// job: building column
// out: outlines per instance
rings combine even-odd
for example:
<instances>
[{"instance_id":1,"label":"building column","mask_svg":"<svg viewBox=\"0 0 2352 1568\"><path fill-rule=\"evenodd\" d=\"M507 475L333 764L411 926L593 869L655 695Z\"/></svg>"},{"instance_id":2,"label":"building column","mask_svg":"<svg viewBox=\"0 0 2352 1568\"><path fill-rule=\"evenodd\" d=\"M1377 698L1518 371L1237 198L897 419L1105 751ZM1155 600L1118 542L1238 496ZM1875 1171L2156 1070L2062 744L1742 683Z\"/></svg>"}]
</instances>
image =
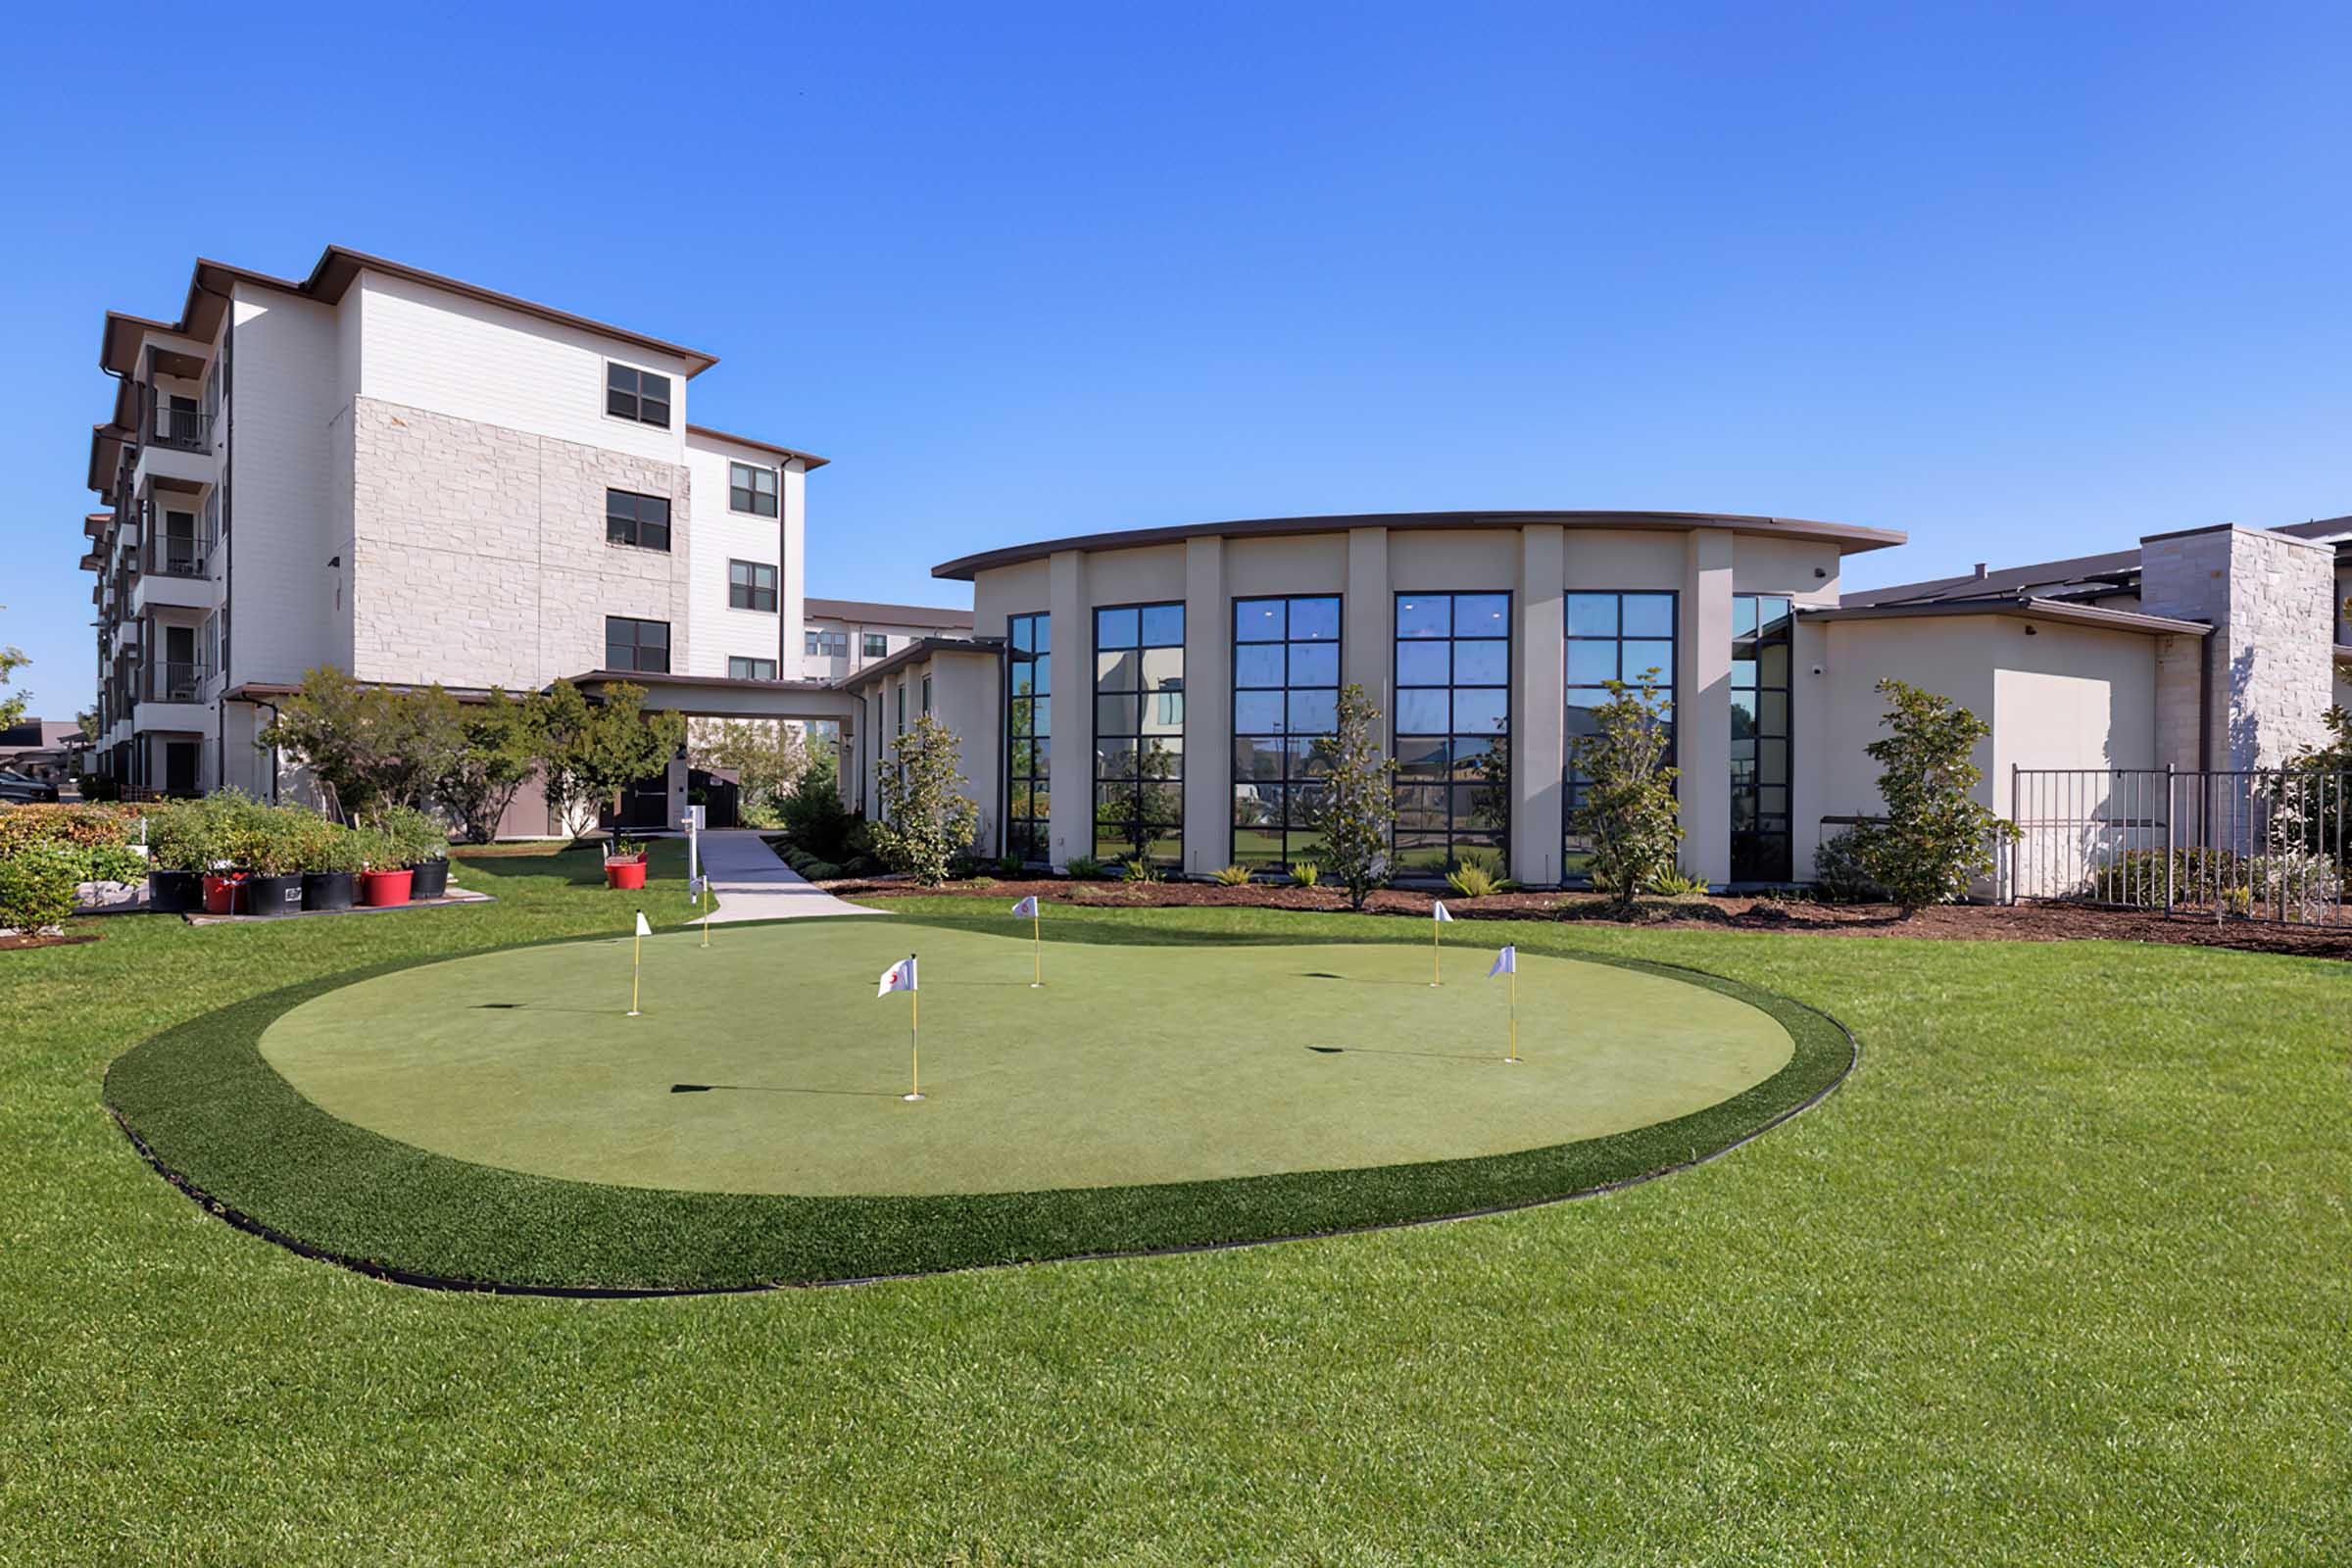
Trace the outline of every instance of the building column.
<instances>
[{"instance_id":1,"label":"building column","mask_svg":"<svg viewBox=\"0 0 2352 1568\"><path fill-rule=\"evenodd\" d=\"M1720 888L1730 880L1730 677L1735 537L1729 530L1706 528L1688 532L1677 664L1677 704L1678 784L1684 839L1680 861L1683 871Z\"/></svg>"},{"instance_id":2,"label":"building column","mask_svg":"<svg viewBox=\"0 0 2352 1568\"><path fill-rule=\"evenodd\" d=\"M1521 557L1515 615L1511 711L1509 875L1525 885L1549 887L1559 883L1563 817L1565 530L1561 525L1530 525L1521 528Z\"/></svg>"},{"instance_id":3,"label":"building column","mask_svg":"<svg viewBox=\"0 0 2352 1568\"><path fill-rule=\"evenodd\" d=\"M1183 870L1203 876L1232 862L1231 615L1224 580L1222 537L1193 537L1186 542Z\"/></svg>"},{"instance_id":4,"label":"building column","mask_svg":"<svg viewBox=\"0 0 2352 1568\"><path fill-rule=\"evenodd\" d=\"M777 671L785 679L801 679L805 668L805 594L806 590L805 526L806 472L804 464L796 460L783 463L780 480L781 499L779 524L779 646Z\"/></svg>"},{"instance_id":5,"label":"building column","mask_svg":"<svg viewBox=\"0 0 2352 1568\"><path fill-rule=\"evenodd\" d=\"M1388 749L1392 696L1394 601L1389 565L1388 533L1384 527L1350 528L1348 538L1348 571L1343 623L1343 682L1360 684L1382 714L1379 739L1384 755Z\"/></svg>"},{"instance_id":6,"label":"building column","mask_svg":"<svg viewBox=\"0 0 2352 1568\"><path fill-rule=\"evenodd\" d=\"M1085 553L1064 550L1050 557L1049 612L1052 669L1050 768L1052 789L1049 828L1051 865L1060 871L1074 856L1093 856L1094 838L1093 645Z\"/></svg>"}]
</instances>

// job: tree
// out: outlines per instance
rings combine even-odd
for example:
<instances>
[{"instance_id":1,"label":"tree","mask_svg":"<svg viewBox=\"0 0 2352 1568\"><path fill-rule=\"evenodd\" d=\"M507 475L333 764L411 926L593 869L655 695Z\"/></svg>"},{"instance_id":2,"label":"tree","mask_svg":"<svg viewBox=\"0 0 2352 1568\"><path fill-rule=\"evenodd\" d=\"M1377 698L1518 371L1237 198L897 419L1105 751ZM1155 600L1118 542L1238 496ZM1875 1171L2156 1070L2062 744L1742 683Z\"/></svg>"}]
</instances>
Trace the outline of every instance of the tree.
<instances>
[{"instance_id":1,"label":"tree","mask_svg":"<svg viewBox=\"0 0 2352 1568\"><path fill-rule=\"evenodd\" d=\"M1879 790L1886 811L1886 821L1866 826L1859 851L1872 879L1886 889L1908 919L1926 906L1958 901L1975 881L1995 868L1994 845L2014 835L2015 827L1974 798L1983 776L1971 758L1975 747L1990 733L1990 726L1947 698L1894 679L1882 679L1875 688L1890 700L1882 723L1891 732L1865 749L1881 767Z\"/></svg>"},{"instance_id":2,"label":"tree","mask_svg":"<svg viewBox=\"0 0 2352 1568\"><path fill-rule=\"evenodd\" d=\"M1388 851L1395 814L1394 777L1396 763L1383 753L1379 738L1381 713L1359 683L1349 683L1339 693L1334 733L1315 741L1315 753L1326 773L1322 789L1308 809L1308 825L1322 839L1318 862L1323 877L1347 888L1352 908L1362 908L1371 891L1388 881Z\"/></svg>"},{"instance_id":3,"label":"tree","mask_svg":"<svg viewBox=\"0 0 2352 1568\"><path fill-rule=\"evenodd\" d=\"M1593 710L1596 732L1574 738L1573 759L1586 780L1576 817L1577 831L1592 840L1590 874L1594 887L1606 894L1616 914L1629 917L1639 894L1676 871L1682 832L1674 785L1679 770L1664 763L1673 703L1658 691L1656 671L1643 671L1636 686L1617 679L1604 683L1610 699Z\"/></svg>"},{"instance_id":4,"label":"tree","mask_svg":"<svg viewBox=\"0 0 2352 1568\"><path fill-rule=\"evenodd\" d=\"M20 690L12 693L0 693L0 731L10 728L22 721L29 702L28 693ZM16 670L28 664L32 661L15 646L0 646L0 682L6 681Z\"/></svg>"},{"instance_id":5,"label":"tree","mask_svg":"<svg viewBox=\"0 0 2352 1568\"><path fill-rule=\"evenodd\" d=\"M727 769L736 773L747 815L772 816L809 763L809 751L790 724L776 720L705 719L689 723L688 748L693 766L706 769Z\"/></svg>"},{"instance_id":6,"label":"tree","mask_svg":"<svg viewBox=\"0 0 2352 1568\"><path fill-rule=\"evenodd\" d=\"M885 814L870 830L876 852L893 870L908 873L928 887L946 881L953 858L968 849L978 829L979 807L960 792L959 743L954 732L929 713L922 713L912 728L898 738L893 766L884 771L880 786Z\"/></svg>"},{"instance_id":7,"label":"tree","mask_svg":"<svg viewBox=\"0 0 2352 1568\"><path fill-rule=\"evenodd\" d=\"M513 698L495 685L483 703L466 708L462 718L465 745L443 773L435 791L440 806L457 822L468 843L490 843L518 790L541 765L547 750L546 700L534 692Z\"/></svg>"},{"instance_id":8,"label":"tree","mask_svg":"<svg viewBox=\"0 0 2352 1568\"><path fill-rule=\"evenodd\" d=\"M602 702L591 703L569 680L558 680L545 697L545 790L552 811L564 820L586 808L612 806L623 787L662 770L684 741L685 719L678 712L645 712L643 689L625 682L607 687Z\"/></svg>"},{"instance_id":9,"label":"tree","mask_svg":"<svg viewBox=\"0 0 2352 1568\"><path fill-rule=\"evenodd\" d=\"M255 738L258 748L277 748L309 766L348 819L371 823L396 805L425 809L435 804L442 783L464 754L467 742L458 702L437 684L407 691L365 685L331 664L307 670L301 689L280 704L274 720Z\"/></svg>"}]
</instances>

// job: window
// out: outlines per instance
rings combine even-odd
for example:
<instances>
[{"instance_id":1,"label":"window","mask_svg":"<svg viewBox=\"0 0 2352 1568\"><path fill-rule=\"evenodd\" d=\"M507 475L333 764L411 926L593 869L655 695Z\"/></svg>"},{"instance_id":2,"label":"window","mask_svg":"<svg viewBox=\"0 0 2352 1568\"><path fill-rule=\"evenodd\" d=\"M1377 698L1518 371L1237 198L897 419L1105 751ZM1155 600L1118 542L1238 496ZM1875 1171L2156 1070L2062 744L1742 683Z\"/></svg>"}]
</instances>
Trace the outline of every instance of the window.
<instances>
[{"instance_id":1,"label":"window","mask_svg":"<svg viewBox=\"0 0 2352 1568\"><path fill-rule=\"evenodd\" d=\"M1564 662L1566 695L1562 879L1571 883L1588 880L1592 843L1576 829L1576 819L1589 780L1578 767L1575 750L1579 738L1597 734L1596 710L1611 699L1604 682L1616 680L1637 686L1645 670L1655 669L1659 715L1666 740L1665 764L1674 764L1675 734L1672 710L1676 663L1677 595L1671 592L1571 592L1566 595Z\"/></svg>"},{"instance_id":2,"label":"window","mask_svg":"<svg viewBox=\"0 0 2352 1568\"><path fill-rule=\"evenodd\" d=\"M608 364L607 412L612 416L665 428L670 424L669 377L616 364Z\"/></svg>"},{"instance_id":3,"label":"window","mask_svg":"<svg viewBox=\"0 0 2352 1568\"><path fill-rule=\"evenodd\" d=\"M769 612L777 612L777 568L773 565L730 560L729 568L729 608Z\"/></svg>"},{"instance_id":4,"label":"window","mask_svg":"<svg viewBox=\"0 0 2352 1568\"><path fill-rule=\"evenodd\" d=\"M1437 872L1468 855L1488 862L1499 874L1507 864L1511 595L1507 593L1397 594L1394 651L1396 789L1395 864L1400 872Z\"/></svg>"},{"instance_id":5,"label":"window","mask_svg":"<svg viewBox=\"0 0 2352 1568\"><path fill-rule=\"evenodd\" d=\"M670 627L668 622L607 615L605 669L666 673L669 669Z\"/></svg>"},{"instance_id":6,"label":"window","mask_svg":"<svg viewBox=\"0 0 2352 1568\"><path fill-rule=\"evenodd\" d=\"M665 552L670 549L670 508L667 498L608 489L608 542Z\"/></svg>"},{"instance_id":7,"label":"window","mask_svg":"<svg viewBox=\"0 0 2352 1568\"><path fill-rule=\"evenodd\" d=\"M775 469L743 463L729 463L730 508L733 512L772 517L778 515L778 475Z\"/></svg>"},{"instance_id":8,"label":"window","mask_svg":"<svg viewBox=\"0 0 2352 1568\"><path fill-rule=\"evenodd\" d=\"M861 635L861 656L867 659L877 659L886 657L889 651L887 634L867 632Z\"/></svg>"},{"instance_id":9,"label":"window","mask_svg":"<svg viewBox=\"0 0 2352 1568\"><path fill-rule=\"evenodd\" d=\"M806 628L804 640L805 656L815 658L848 658L848 633L844 630Z\"/></svg>"},{"instance_id":10,"label":"window","mask_svg":"<svg viewBox=\"0 0 2352 1568\"><path fill-rule=\"evenodd\" d=\"M896 730L898 735L903 736L906 729L906 688L903 677L895 686Z\"/></svg>"},{"instance_id":11,"label":"window","mask_svg":"<svg viewBox=\"0 0 2352 1568\"><path fill-rule=\"evenodd\" d=\"M1319 842L1306 822L1330 767L1317 742L1334 731L1340 672L1341 601L1337 596L1235 600L1233 607L1233 861L1245 865L1284 866L1319 858Z\"/></svg>"},{"instance_id":12,"label":"window","mask_svg":"<svg viewBox=\"0 0 2352 1568\"><path fill-rule=\"evenodd\" d=\"M1051 679L1050 616L1043 613L1009 616L1007 628L1007 699L1006 727L1008 778L1004 852L1030 863L1050 861Z\"/></svg>"},{"instance_id":13,"label":"window","mask_svg":"<svg viewBox=\"0 0 2352 1568\"><path fill-rule=\"evenodd\" d=\"M1731 876L1737 882L1787 882L1792 875L1789 829L1791 605L1788 597L1734 595L1731 689Z\"/></svg>"},{"instance_id":14,"label":"window","mask_svg":"<svg viewBox=\"0 0 2352 1568\"><path fill-rule=\"evenodd\" d=\"M925 673L921 681L920 710L922 714L929 715L932 711L932 677Z\"/></svg>"},{"instance_id":15,"label":"window","mask_svg":"<svg viewBox=\"0 0 2352 1568\"><path fill-rule=\"evenodd\" d=\"M735 657L728 658L728 678L742 680L773 680L777 678L777 662L769 659Z\"/></svg>"},{"instance_id":16,"label":"window","mask_svg":"<svg viewBox=\"0 0 2352 1568\"><path fill-rule=\"evenodd\" d=\"M1140 858L1170 864L1180 863L1182 843L1184 605L1170 603L1096 610L1095 614L1095 858L1106 860Z\"/></svg>"}]
</instances>

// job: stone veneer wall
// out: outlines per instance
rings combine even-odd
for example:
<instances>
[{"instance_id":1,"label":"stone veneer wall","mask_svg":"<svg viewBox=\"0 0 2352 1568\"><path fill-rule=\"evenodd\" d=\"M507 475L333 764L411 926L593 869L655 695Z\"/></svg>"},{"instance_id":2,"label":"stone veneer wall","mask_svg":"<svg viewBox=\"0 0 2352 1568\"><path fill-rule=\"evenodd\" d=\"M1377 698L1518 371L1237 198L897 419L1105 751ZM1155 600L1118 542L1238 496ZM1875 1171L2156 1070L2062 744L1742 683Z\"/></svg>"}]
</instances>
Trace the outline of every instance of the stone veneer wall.
<instances>
[{"instance_id":1,"label":"stone veneer wall","mask_svg":"<svg viewBox=\"0 0 2352 1568\"><path fill-rule=\"evenodd\" d=\"M2332 548L2270 532L2227 526L2142 540L2141 608L2148 613L2210 622L2215 628L2206 656L2214 683L2208 757L2212 768L2269 767L2323 737L2325 713L2332 699L2334 579ZM2194 703L2194 690L2165 683L2159 699ZM2165 724L2160 720L2160 743L2167 731L2194 739L2195 722ZM2197 766L2194 752L2169 758L2177 766Z\"/></svg>"},{"instance_id":2,"label":"stone veneer wall","mask_svg":"<svg viewBox=\"0 0 2352 1568\"><path fill-rule=\"evenodd\" d=\"M533 687L603 665L607 614L668 621L673 671L689 668L690 477L685 466L364 398L352 408L353 670L362 679ZM663 552L607 543L606 489L667 496L671 510L671 550Z\"/></svg>"}]
</instances>

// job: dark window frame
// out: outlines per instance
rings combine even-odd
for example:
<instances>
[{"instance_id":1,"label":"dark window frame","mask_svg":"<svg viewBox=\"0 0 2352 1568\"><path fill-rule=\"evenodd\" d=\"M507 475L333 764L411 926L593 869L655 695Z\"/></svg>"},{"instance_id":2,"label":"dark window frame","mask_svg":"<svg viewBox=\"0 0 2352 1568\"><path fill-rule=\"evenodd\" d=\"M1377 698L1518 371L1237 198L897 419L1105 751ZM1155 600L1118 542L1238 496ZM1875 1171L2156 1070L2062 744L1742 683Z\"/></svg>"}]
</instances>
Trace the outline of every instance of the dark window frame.
<instances>
[{"instance_id":1,"label":"dark window frame","mask_svg":"<svg viewBox=\"0 0 2352 1568\"><path fill-rule=\"evenodd\" d=\"M729 509L732 514L771 517L778 517L780 509L780 472L776 468L737 460L729 460ZM758 482L763 476L768 482L768 488L762 490ZM749 476L748 482L738 483L739 475Z\"/></svg>"},{"instance_id":2,"label":"dark window frame","mask_svg":"<svg viewBox=\"0 0 2352 1568\"><path fill-rule=\"evenodd\" d=\"M778 610L779 569L775 564L730 559L728 565L729 579L729 608L774 614ZM738 580L738 568L749 574L744 580ZM765 576L764 586L760 577L763 572Z\"/></svg>"},{"instance_id":3,"label":"dark window frame","mask_svg":"<svg viewBox=\"0 0 2352 1568\"><path fill-rule=\"evenodd\" d=\"M1229 855L1232 863L1283 870L1317 856L1293 853L1314 843L1310 830L1293 821L1298 786L1316 784L1321 775L1302 768L1294 745L1299 738L1289 723L1292 694L1332 693L1334 701L1346 684L1346 595L1333 592L1240 596L1231 600L1228 771L1232 795L1227 812ZM1279 791L1281 820L1270 829L1279 849L1273 858L1243 852L1241 836L1245 830L1267 831L1263 824L1241 822L1245 787L1271 785ZM1331 603L1336 609L1335 634L1330 638L1298 638L1291 635L1291 617L1298 603ZM1278 686L1244 684L1241 669L1243 648L1282 648L1282 683ZM1243 693L1280 692L1282 700L1282 726L1279 731L1241 727ZM1297 684L1292 678L1297 647L1333 648L1334 677L1330 684ZM1266 778L1245 772L1241 760L1244 740L1278 740L1281 764L1278 777ZM1243 618L1249 606L1283 605L1284 625L1282 638L1242 639Z\"/></svg>"},{"instance_id":4,"label":"dark window frame","mask_svg":"<svg viewBox=\"0 0 2352 1568\"><path fill-rule=\"evenodd\" d=\"M1788 594L1734 594L1733 599L1730 762L1731 880L1738 883L1787 884L1792 880L1794 753L1793 734L1794 598ZM1776 785L1763 779L1764 746L1779 745L1783 775ZM1766 680L1763 667L1766 649L1785 649L1782 679L1777 684ZM1765 729L1762 699L1769 694L1781 697L1781 730ZM1753 683L1740 685L1739 668L1744 646L1756 668ZM1751 734L1743 738L1736 732L1743 693L1751 724ZM1762 615L1768 601L1784 608L1770 632ZM1781 810L1764 810L1764 790L1781 791ZM1743 636L1740 631L1742 602L1747 603L1753 631ZM1743 803L1750 826L1740 826ZM1744 760L1740 754L1743 741L1750 749Z\"/></svg>"},{"instance_id":5,"label":"dark window frame","mask_svg":"<svg viewBox=\"0 0 2352 1568\"><path fill-rule=\"evenodd\" d=\"M607 614L606 620L606 668L648 673L669 673L672 649L672 627L669 621ZM661 639L658 644L646 642L642 629L650 627L661 628ZM627 662L615 660L614 652L619 649L628 649ZM617 628L631 628L627 640L616 639ZM646 655L658 652L660 663L647 663Z\"/></svg>"},{"instance_id":6,"label":"dark window frame","mask_svg":"<svg viewBox=\"0 0 2352 1568\"><path fill-rule=\"evenodd\" d=\"M1139 858L1162 866L1181 868L1184 843L1185 718L1180 710L1173 733L1147 728L1143 710L1150 693L1143 683L1142 657L1145 652L1174 647L1180 657L1175 694L1182 699L1187 607L1183 600L1154 600L1143 602L1094 606L1090 612L1090 657L1089 667L1091 768L1089 855L1099 859ZM1130 695L1102 688L1102 654L1131 652L1137 654L1136 731L1106 734L1099 727L1102 698ZM1118 795L1130 796L1122 854L1107 858L1102 851L1113 846L1102 823L1106 787L1116 806ZM1138 640L1132 649L1102 647L1102 634L1103 616L1133 611L1138 617ZM1104 739L1131 742L1140 760L1132 779L1104 775ZM1176 611L1180 635L1174 643L1142 641L1142 622L1147 611ZM1159 744L1174 759L1172 771L1147 778L1141 760L1147 739ZM1152 814L1152 790L1174 795L1173 816ZM1173 854L1152 855L1152 844L1164 840L1173 841Z\"/></svg>"},{"instance_id":7,"label":"dark window frame","mask_svg":"<svg viewBox=\"0 0 2352 1568\"><path fill-rule=\"evenodd\" d=\"M1019 857L1023 864L1051 863L1051 714L1053 660L1050 612L1038 612L1007 616L1004 724L1006 789L1004 854ZM1024 737L1015 723L1024 702L1030 716L1029 733ZM1035 716L1042 711L1048 719L1044 731L1038 729ZM1038 690L1037 670L1043 665L1046 687ZM1025 689L1019 674L1024 665L1030 672Z\"/></svg>"},{"instance_id":8,"label":"dark window frame","mask_svg":"<svg viewBox=\"0 0 2352 1568\"><path fill-rule=\"evenodd\" d=\"M888 658L888 633L860 632L860 659L875 659Z\"/></svg>"},{"instance_id":9,"label":"dark window frame","mask_svg":"<svg viewBox=\"0 0 2352 1568\"><path fill-rule=\"evenodd\" d=\"M1500 864L1498 874L1509 874L1513 805L1505 795L1499 826L1465 826L1459 805L1465 793L1494 788L1462 774L1457 750L1464 740L1486 742L1491 757L1499 745L1507 782L1516 719L1511 677L1516 661L1516 591L1506 589L1394 591L1390 623L1391 670L1390 756L1402 761L1402 743L1407 739L1440 741L1446 765L1443 784L1414 783L1399 769L1393 789L1444 790L1446 803L1444 828L1405 827L1408 808L1400 797L1391 832L1391 865L1401 876L1438 876L1455 861L1464 847L1493 855ZM1456 644L1493 641L1503 642L1503 670L1500 682L1462 682L1458 677ZM1402 729L1400 720L1406 691L1445 691L1447 705L1447 726L1444 733ZM1455 622L1456 600L1499 598L1503 605L1503 637L1464 636ZM1408 685L1397 678L1404 648L1444 644L1447 650L1447 680L1442 685L1418 681ZM1455 714L1457 693L1500 691L1503 716L1498 730L1482 733L1462 728ZM1405 637L1397 630L1404 602L1446 599L1448 631L1444 637ZM1404 856L1425 854L1428 845L1402 843L1407 833L1417 838L1439 837L1439 859L1433 863L1408 865ZM1476 823L1476 806L1466 820Z\"/></svg>"},{"instance_id":10,"label":"dark window frame","mask_svg":"<svg viewBox=\"0 0 2352 1568\"><path fill-rule=\"evenodd\" d=\"M605 402L606 416L666 429L671 426L672 405L669 375L608 360Z\"/></svg>"},{"instance_id":11,"label":"dark window frame","mask_svg":"<svg viewBox=\"0 0 2352 1568\"><path fill-rule=\"evenodd\" d=\"M671 550L671 505L670 498L607 487L607 544L667 553ZM648 510L653 507L659 507L659 517L650 516Z\"/></svg>"},{"instance_id":12,"label":"dark window frame","mask_svg":"<svg viewBox=\"0 0 2352 1568\"><path fill-rule=\"evenodd\" d=\"M1677 674L1681 649L1680 590L1671 589L1571 588L1565 591L1562 602L1563 652L1561 669L1563 705L1561 880L1563 886L1590 887L1590 875L1580 868L1572 871L1572 862L1590 853L1574 826L1583 782L1576 766L1573 731L1566 716L1570 709L1596 705L1607 700L1606 689L1595 682L1571 681L1572 645L1608 642L1619 646L1618 679L1631 681L1624 668L1623 645L1628 642L1655 642L1655 637L1628 637L1625 632L1625 601L1630 598L1662 598L1668 601L1669 662L1662 672L1661 692L1670 705L1663 765L1678 766L1680 720ZM1571 632L1574 598L1606 596L1617 600L1617 632L1608 635ZM1574 700L1579 693L1590 693L1596 701L1581 706Z\"/></svg>"},{"instance_id":13,"label":"dark window frame","mask_svg":"<svg viewBox=\"0 0 2352 1568\"><path fill-rule=\"evenodd\" d=\"M745 656L728 656L728 679L772 680L778 678L778 662L774 660ZM765 666L765 674L760 673L760 666Z\"/></svg>"},{"instance_id":14,"label":"dark window frame","mask_svg":"<svg viewBox=\"0 0 2352 1568\"><path fill-rule=\"evenodd\" d=\"M804 657L816 658L840 658L846 660L849 656L849 633L845 630L814 627L804 627ZM839 647L833 646L837 638Z\"/></svg>"}]
</instances>

